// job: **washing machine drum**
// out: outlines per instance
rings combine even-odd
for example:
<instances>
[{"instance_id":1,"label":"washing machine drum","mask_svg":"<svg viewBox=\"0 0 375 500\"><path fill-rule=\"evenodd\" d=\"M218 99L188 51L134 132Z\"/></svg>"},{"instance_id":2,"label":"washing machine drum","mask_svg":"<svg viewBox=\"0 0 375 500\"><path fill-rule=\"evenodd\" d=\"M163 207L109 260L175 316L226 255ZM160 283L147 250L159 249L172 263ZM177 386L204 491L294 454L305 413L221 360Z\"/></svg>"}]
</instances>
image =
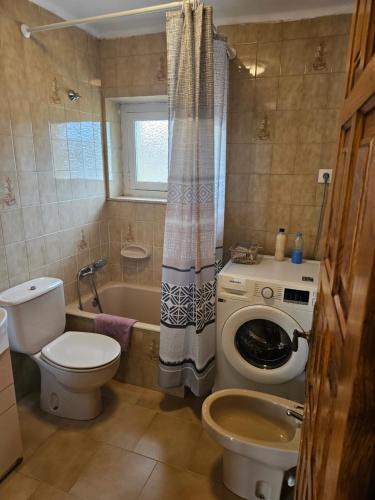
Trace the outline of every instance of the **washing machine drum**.
<instances>
[{"instance_id":1,"label":"washing machine drum","mask_svg":"<svg viewBox=\"0 0 375 500\"><path fill-rule=\"evenodd\" d=\"M303 339L299 339L297 352L292 350L292 340L294 330L302 330L298 322L286 313L273 307L257 305L245 307L232 314L225 323L222 333L222 346L226 359L237 372L252 381L265 384L279 384L289 381L301 374L305 368L308 354L307 342Z\"/></svg>"}]
</instances>

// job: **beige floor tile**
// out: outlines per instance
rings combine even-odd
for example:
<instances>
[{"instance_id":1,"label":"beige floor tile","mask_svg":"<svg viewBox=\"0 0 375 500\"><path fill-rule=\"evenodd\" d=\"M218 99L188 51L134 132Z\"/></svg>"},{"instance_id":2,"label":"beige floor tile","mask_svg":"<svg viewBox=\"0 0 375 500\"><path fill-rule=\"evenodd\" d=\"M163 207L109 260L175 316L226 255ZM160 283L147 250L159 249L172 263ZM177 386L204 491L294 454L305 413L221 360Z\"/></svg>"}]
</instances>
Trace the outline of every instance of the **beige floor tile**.
<instances>
[{"instance_id":1,"label":"beige floor tile","mask_svg":"<svg viewBox=\"0 0 375 500\"><path fill-rule=\"evenodd\" d=\"M117 381L113 379L105 385L102 390L102 393L105 398L116 399L125 402L132 403L136 403L141 395L144 389L143 387Z\"/></svg>"},{"instance_id":2,"label":"beige floor tile","mask_svg":"<svg viewBox=\"0 0 375 500\"><path fill-rule=\"evenodd\" d=\"M168 464L184 467L188 465L193 451L199 437L201 428L198 424L181 419L158 413L135 447L133 451Z\"/></svg>"},{"instance_id":3,"label":"beige floor tile","mask_svg":"<svg viewBox=\"0 0 375 500\"><path fill-rule=\"evenodd\" d=\"M101 447L87 465L72 488L71 493L76 494L81 498L85 500L132 500L137 498L150 475L156 463L154 460L114 447L106 445L101 445Z\"/></svg>"},{"instance_id":4,"label":"beige floor tile","mask_svg":"<svg viewBox=\"0 0 375 500\"><path fill-rule=\"evenodd\" d=\"M158 463L155 468L141 494L138 500L213 500L217 499L224 500L237 500L240 498L233 494L220 483L216 483L204 476L172 467L164 464Z\"/></svg>"},{"instance_id":5,"label":"beige floor tile","mask_svg":"<svg viewBox=\"0 0 375 500\"><path fill-rule=\"evenodd\" d=\"M95 452L99 445L97 442L89 438L85 432L73 430L58 430L42 445L22 467L22 472L27 475L46 482L51 485L66 491L70 489L77 479L83 468Z\"/></svg>"},{"instance_id":6,"label":"beige floor tile","mask_svg":"<svg viewBox=\"0 0 375 500\"><path fill-rule=\"evenodd\" d=\"M78 497L51 486L46 483L40 483L35 492L29 498L29 500L80 500Z\"/></svg>"},{"instance_id":7,"label":"beige floor tile","mask_svg":"<svg viewBox=\"0 0 375 500\"><path fill-rule=\"evenodd\" d=\"M95 440L130 450L134 447L151 422L156 413L155 411L149 409L126 403L118 403L114 401L108 401L106 409L101 416L97 418L88 431L88 435Z\"/></svg>"},{"instance_id":8,"label":"beige floor tile","mask_svg":"<svg viewBox=\"0 0 375 500\"><path fill-rule=\"evenodd\" d=\"M39 484L39 482L33 478L27 477L22 474L18 472L13 472L2 482L0 484L0 498L6 500L26 500L30 498L30 497L37 488Z\"/></svg>"},{"instance_id":9,"label":"beige floor tile","mask_svg":"<svg viewBox=\"0 0 375 500\"><path fill-rule=\"evenodd\" d=\"M164 414L185 419L194 422L201 422L201 407L203 402L203 398L198 398L188 393L185 398L180 398L149 389L145 389L137 402L137 405L152 409Z\"/></svg>"},{"instance_id":10,"label":"beige floor tile","mask_svg":"<svg viewBox=\"0 0 375 500\"><path fill-rule=\"evenodd\" d=\"M59 427L51 421L47 414L41 411L39 407L39 401L31 405L21 401L18 407L19 416L23 447L23 456L26 461Z\"/></svg>"},{"instance_id":11,"label":"beige floor tile","mask_svg":"<svg viewBox=\"0 0 375 500\"><path fill-rule=\"evenodd\" d=\"M197 473L208 476L213 480L217 482L222 482L222 460L223 448L219 445L207 434L205 430L202 430L199 439L193 452L191 458L188 468L190 470Z\"/></svg>"}]
</instances>

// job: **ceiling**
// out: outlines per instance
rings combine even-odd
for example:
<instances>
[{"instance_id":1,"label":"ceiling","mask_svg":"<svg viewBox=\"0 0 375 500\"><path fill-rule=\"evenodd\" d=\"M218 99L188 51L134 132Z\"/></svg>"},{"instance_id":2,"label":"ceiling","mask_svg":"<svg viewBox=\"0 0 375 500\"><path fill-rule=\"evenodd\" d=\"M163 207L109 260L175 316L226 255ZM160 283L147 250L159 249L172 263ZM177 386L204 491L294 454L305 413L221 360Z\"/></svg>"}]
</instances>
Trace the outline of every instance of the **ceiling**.
<instances>
[{"instance_id":1,"label":"ceiling","mask_svg":"<svg viewBox=\"0 0 375 500\"><path fill-rule=\"evenodd\" d=\"M326 15L352 12L352 0L207 0L206 4L214 6L214 21L216 25L246 22L286 20L314 17ZM30 0L65 19L72 19L149 6L170 2L168 0L38 0ZM80 26L98 38L110 38L165 31L165 12L160 13L143 14L121 19L93 23Z\"/></svg>"}]
</instances>

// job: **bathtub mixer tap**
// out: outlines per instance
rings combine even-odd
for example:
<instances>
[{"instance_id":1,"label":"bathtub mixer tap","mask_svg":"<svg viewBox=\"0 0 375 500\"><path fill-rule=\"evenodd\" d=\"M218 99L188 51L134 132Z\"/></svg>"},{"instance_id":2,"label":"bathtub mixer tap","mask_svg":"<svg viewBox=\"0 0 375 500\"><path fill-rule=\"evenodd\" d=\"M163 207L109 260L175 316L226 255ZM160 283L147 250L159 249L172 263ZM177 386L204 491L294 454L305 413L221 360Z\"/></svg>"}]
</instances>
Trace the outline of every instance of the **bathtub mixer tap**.
<instances>
[{"instance_id":1,"label":"bathtub mixer tap","mask_svg":"<svg viewBox=\"0 0 375 500\"><path fill-rule=\"evenodd\" d=\"M83 309L80 285L82 279L89 279L91 288L94 295L92 303L94 307L98 307L100 312L103 312L99 297L97 290L95 276L97 271L103 268L107 263L106 259L100 258L98 260L83 267L78 271L76 278L77 292L80 310L84 310Z\"/></svg>"}]
</instances>

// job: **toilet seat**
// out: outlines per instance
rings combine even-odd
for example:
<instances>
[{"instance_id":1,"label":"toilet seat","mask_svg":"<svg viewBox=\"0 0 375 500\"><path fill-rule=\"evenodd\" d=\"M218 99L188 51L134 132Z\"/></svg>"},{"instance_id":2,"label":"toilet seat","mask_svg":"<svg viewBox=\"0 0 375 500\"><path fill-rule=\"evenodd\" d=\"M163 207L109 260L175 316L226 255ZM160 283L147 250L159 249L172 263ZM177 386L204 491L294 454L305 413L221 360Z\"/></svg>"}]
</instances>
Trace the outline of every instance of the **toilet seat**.
<instances>
[{"instance_id":1,"label":"toilet seat","mask_svg":"<svg viewBox=\"0 0 375 500\"><path fill-rule=\"evenodd\" d=\"M60 368L75 371L88 371L97 369L114 362L119 358L121 351L119 343L115 340L107 336L99 334L86 332L75 332L69 331L64 333L42 348L41 353L41 357L47 362Z\"/></svg>"}]
</instances>

